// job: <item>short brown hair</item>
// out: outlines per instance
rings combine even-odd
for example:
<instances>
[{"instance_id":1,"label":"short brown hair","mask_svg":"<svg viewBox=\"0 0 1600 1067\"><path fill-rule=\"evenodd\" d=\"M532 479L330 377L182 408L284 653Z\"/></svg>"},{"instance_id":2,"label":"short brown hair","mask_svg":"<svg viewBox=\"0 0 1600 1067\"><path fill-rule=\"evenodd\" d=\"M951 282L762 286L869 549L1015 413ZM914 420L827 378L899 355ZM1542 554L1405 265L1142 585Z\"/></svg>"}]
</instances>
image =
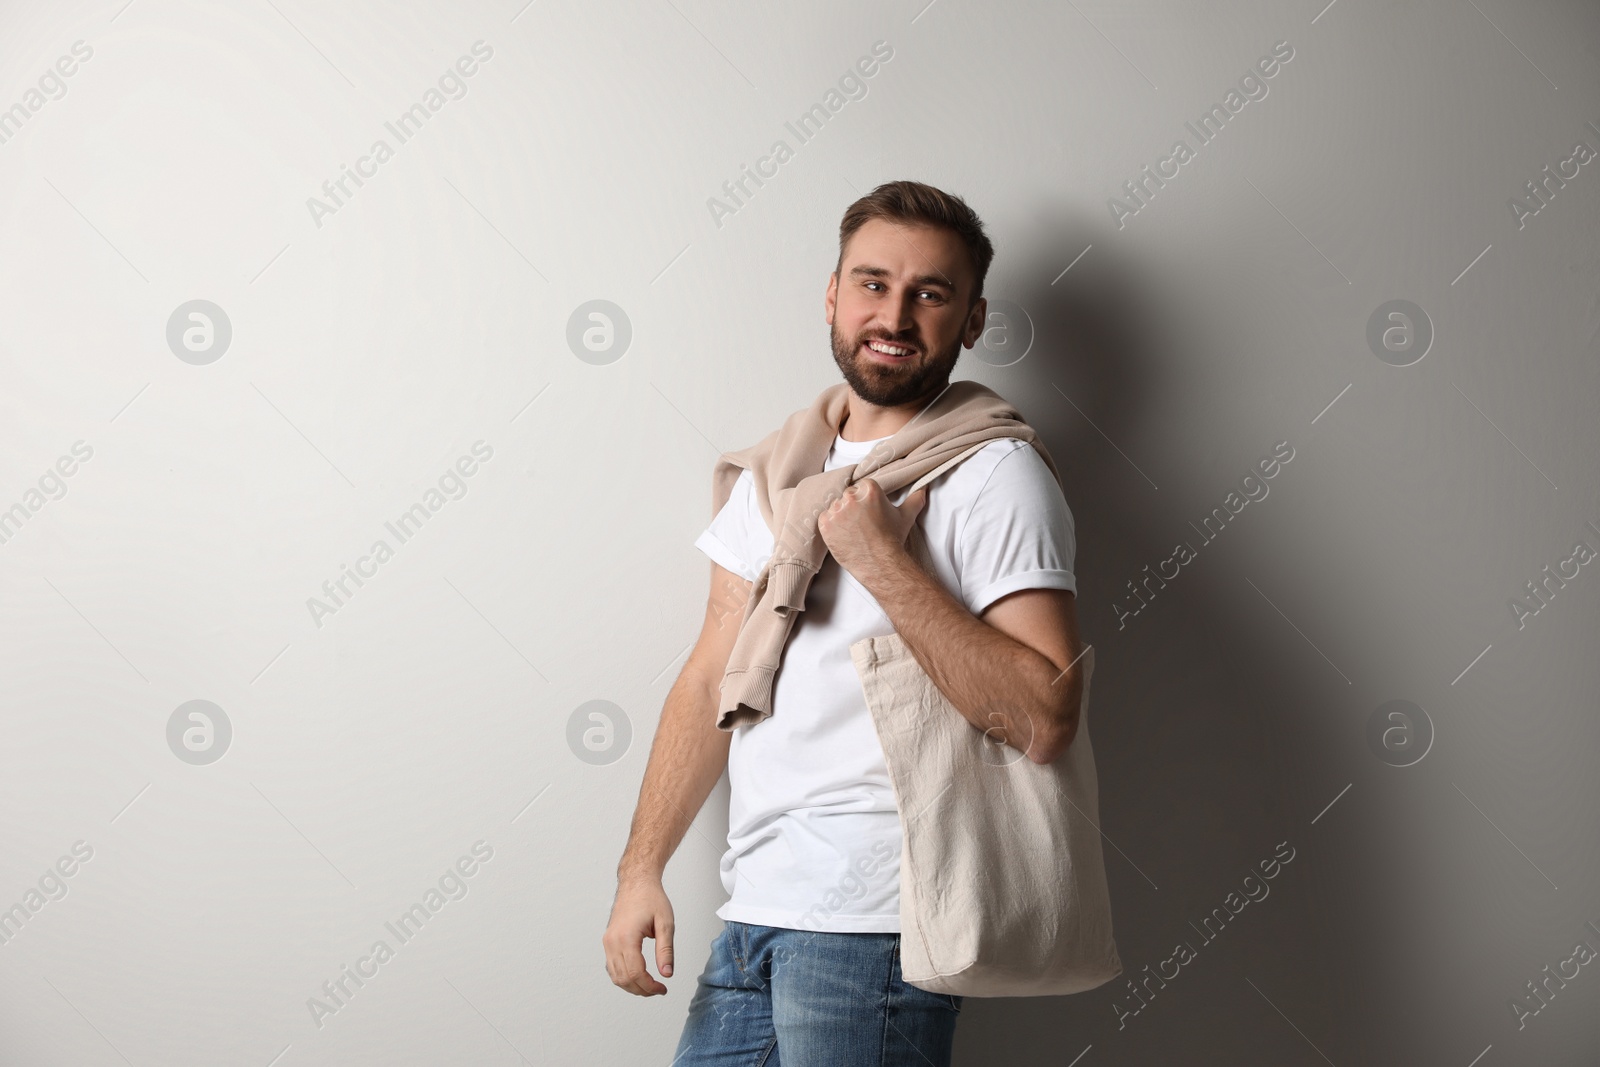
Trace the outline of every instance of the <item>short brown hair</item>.
<instances>
[{"instance_id":1,"label":"short brown hair","mask_svg":"<svg viewBox=\"0 0 1600 1067\"><path fill-rule=\"evenodd\" d=\"M888 221L936 226L954 231L965 244L972 262L975 283L968 307L982 297L984 281L994 254L993 245L984 231L982 221L962 198L920 182L902 180L882 184L850 206L841 220L837 271L841 269L843 252L850 237L867 221L874 218Z\"/></svg>"}]
</instances>

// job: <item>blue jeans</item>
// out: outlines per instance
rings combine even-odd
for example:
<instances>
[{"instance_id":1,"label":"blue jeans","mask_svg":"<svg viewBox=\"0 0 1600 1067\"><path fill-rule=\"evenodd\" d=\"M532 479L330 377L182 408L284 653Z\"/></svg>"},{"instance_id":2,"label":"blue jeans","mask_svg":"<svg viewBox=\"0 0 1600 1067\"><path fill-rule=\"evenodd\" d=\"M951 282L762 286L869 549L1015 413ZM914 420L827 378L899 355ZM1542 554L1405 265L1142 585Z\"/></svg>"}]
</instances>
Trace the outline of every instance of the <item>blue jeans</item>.
<instances>
[{"instance_id":1,"label":"blue jeans","mask_svg":"<svg viewBox=\"0 0 1600 1067\"><path fill-rule=\"evenodd\" d=\"M901 978L899 933L816 932L725 921L694 993L672 1067L948 1067L963 997L929 992L905 983Z\"/></svg>"}]
</instances>

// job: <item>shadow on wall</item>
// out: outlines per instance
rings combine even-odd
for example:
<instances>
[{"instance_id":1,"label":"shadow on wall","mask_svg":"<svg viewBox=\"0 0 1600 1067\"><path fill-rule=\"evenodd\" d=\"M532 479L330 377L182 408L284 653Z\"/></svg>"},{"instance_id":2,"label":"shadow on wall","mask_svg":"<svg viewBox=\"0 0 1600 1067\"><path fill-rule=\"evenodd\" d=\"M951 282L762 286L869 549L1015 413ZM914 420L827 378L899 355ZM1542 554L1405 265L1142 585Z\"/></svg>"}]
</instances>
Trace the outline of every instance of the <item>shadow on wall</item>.
<instances>
[{"instance_id":1,"label":"shadow on wall","mask_svg":"<svg viewBox=\"0 0 1600 1067\"><path fill-rule=\"evenodd\" d=\"M1383 958L1378 931L1330 920L1346 890L1335 858L1355 836L1350 819L1309 822L1350 777L1348 744L1321 734L1350 721L1352 696L1320 675L1297 674L1259 641L1263 620L1230 607L1247 603L1223 584L1245 585L1220 546L1206 550L1121 630L1111 604L1130 598L1126 582L1169 553L1189 520L1180 486L1217 484L1216 471L1201 471L1195 453L1150 457L1158 491L1118 451L1141 423L1141 400L1182 354L1162 351L1149 328L1152 293L1099 246L1052 286L1050 282L1096 229L1087 219L1059 215L1034 227L1039 249L1020 252L1016 276L1042 279L1034 288L1008 295L1028 308L1035 331L1032 351L1015 367L991 368L966 351L956 373L982 381L1018 406L1057 461L1077 526L1078 615L1084 640L1097 646L1097 668L1088 716L1098 767L1104 851L1123 975L1093 991L1069 997L966 1000L956 1042L955 1064L1069 1063L1091 1044L1082 1064L1312 1062L1318 1057L1265 999L1332 1055L1323 1035L1341 1034L1340 1052L1366 1054L1376 1010L1372 960Z\"/></svg>"}]
</instances>

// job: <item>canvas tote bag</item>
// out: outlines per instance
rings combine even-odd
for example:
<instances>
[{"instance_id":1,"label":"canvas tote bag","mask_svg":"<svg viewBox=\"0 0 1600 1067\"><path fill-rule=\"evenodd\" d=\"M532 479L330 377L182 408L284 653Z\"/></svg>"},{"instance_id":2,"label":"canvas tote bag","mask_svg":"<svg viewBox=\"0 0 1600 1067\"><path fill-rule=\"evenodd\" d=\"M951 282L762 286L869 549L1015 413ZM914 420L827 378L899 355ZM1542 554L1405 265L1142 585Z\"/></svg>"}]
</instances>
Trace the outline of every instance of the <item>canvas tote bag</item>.
<instances>
[{"instance_id":1,"label":"canvas tote bag","mask_svg":"<svg viewBox=\"0 0 1600 1067\"><path fill-rule=\"evenodd\" d=\"M899 634L860 639L849 647L885 757L904 831L900 873L901 964L904 981L930 992L983 997L1061 995L1093 989L1120 974L1100 839L1097 778L1089 732L1088 703L1095 652L1091 646L1079 661L1084 680L1078 729L1066 754L1043 766L966 721L922 669ZM920 526L913 524L907 546L931 574Z\"/></svg>"}]
</instances>

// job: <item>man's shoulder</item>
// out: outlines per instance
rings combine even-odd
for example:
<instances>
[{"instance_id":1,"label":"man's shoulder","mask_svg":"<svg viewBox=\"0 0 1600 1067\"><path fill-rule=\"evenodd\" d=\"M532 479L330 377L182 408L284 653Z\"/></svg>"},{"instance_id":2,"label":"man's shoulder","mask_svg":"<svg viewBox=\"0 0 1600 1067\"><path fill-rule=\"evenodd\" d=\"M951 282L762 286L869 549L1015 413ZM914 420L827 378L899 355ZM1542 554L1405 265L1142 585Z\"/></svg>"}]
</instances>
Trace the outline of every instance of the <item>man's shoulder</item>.
<instances>
[{"instance_id":1,"label":"man's shoulder","mask_svg":"<svg viewBox=\"0 0 1600 1067\"><path fill-rule=\"evenodd\" d=\"M999 474L1004 484L1041 487L1054 484L1054 479L1043 459L1028 441L1014 437L999 437L990 441L935 482L952 486L951 495L976 497Z\"/></svg>"}]
</instances>

